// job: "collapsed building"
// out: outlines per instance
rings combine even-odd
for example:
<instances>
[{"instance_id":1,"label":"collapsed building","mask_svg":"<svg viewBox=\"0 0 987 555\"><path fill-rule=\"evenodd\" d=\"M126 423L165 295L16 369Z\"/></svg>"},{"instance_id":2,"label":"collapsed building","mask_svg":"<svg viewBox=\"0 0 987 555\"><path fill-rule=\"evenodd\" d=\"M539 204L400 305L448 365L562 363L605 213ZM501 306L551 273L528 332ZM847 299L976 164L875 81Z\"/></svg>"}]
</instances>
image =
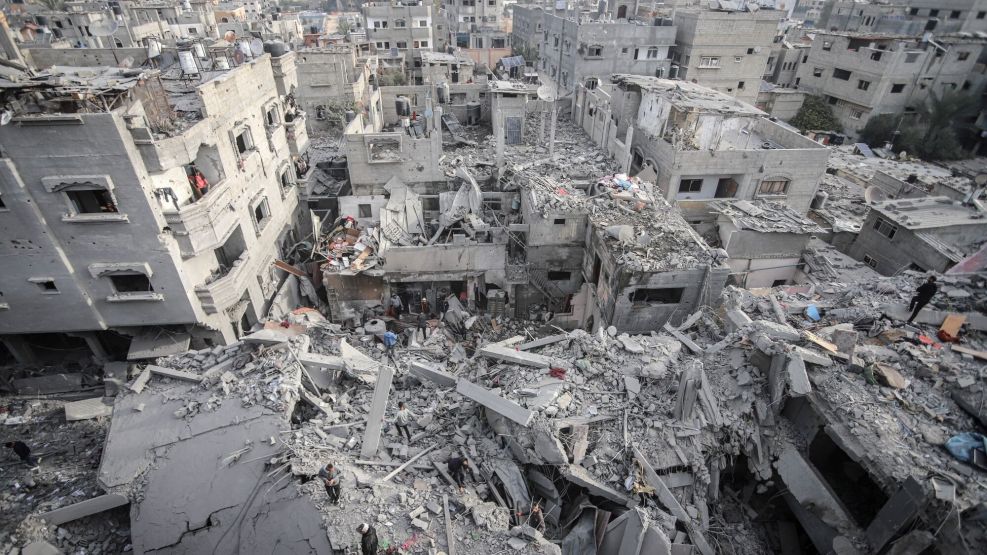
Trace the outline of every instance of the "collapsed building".
<instances>
[{"instance_id":1,"label":"collapsed building","mask_svg":"<svg viewBox=\"0 0 987 555\"><path fill-rule=\"evenodd\" d=\"M76 68L57 67L34 74L6 70L3 85L5 101L12 109L12 121L0 129L3 158L2 193L5 279L0 314L0 332L6 350L22 362L76 348L105 360L129 349L131 357L160 356L159 348L184 351L192 336L217 344L230 343L262 318L284 273L272 265L295 245L296 160L308 148L304 114L290 102L294 65L293 53L277 57L266 54L229 69L213 69L193 75L177 64L163 69Z\"/></svg>"},{"instance_id":2,"label":"collapsed building","mask_svg":"<svg viewBox=\"0 0 987 555\"><path fill-rule=\"evenodd\" d=\"M826 167L829 149L779 122L771 121L763 112L728 95L692 83L631 75L614 75L610 84L602 84L593 89L579 87L573 106L573 119L606 152L615 158L622 171L637 175L641 172L653 179L664 197L678 206L688 221L705 231L717 217L707 206L713 199L774 200L784 203L800 214L807 212Z\"/></svg>"}]
</instances>

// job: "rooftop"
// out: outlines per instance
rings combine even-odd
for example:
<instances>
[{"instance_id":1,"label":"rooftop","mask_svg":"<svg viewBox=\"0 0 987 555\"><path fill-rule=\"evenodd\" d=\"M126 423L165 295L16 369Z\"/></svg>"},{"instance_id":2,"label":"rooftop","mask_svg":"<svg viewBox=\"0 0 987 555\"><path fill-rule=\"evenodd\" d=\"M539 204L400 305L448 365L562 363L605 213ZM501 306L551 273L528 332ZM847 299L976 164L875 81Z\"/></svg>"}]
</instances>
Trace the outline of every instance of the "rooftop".
<instances>
[{"instance_id":1,"label":"rooftop","mask_svg":"<svg viewBox=\"0 0 987 555\"><path fill-rule=\"evenodd\" d=\"M453 54L429 51L421 51L422 63L441 64L475 65L475 62L470 58L465 56Z\"/></svg>"},{"instance_id":2,"label":"rooftop","mask_svg":"<svg viewBox=\"0 0 987 555\"><path fill-rule=\"evenodd\" d=\"M616 74L612 76L612 81L623 88L637 87L643 90L655 93L664 98L677 108L685 110L714 113L727 113L737 115L760 116L767 116L765 112L724 93L690 82L624 74Z\"/></svg>"},{"instance_id":3,"label":"rooftop","mask_svg":"<svg viewBox=\"0 0 987 555\"><path fill-rule=\"evenodd\" d=\"M987 227L987 214L975 207L965 206L946 197L926 197L924 198L898 199L874 203L871 207L895 223L909 230L931 229L967 225L974 225Z\"/></svg>"},{"instance_id":4,"label":"rooftop","mask_svg":"<svg viewBox=\"0 0 987 555\"><path fill-rule=\"evenodd\" d=\"M717 200L709 203L710 210L717 212L728 218L737 228L767 233L796 233L805 234L820 233L824 231L817 224L783 204L761 200L753 201L737 200L739 201Z\"/></svg>"}]
</instances>

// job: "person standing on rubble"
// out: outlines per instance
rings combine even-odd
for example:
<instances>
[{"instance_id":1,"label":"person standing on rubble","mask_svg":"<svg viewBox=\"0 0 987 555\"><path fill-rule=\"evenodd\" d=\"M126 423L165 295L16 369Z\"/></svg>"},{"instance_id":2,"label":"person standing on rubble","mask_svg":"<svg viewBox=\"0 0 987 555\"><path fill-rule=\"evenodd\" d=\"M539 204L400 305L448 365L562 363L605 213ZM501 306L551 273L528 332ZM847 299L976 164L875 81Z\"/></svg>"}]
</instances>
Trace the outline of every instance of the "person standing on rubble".
<instances>
[{"instance_id":1,"label":"person standing on rubble","mask_svg":"<svg viewBox=\"0 0 987 555\"><path fill-rule=\"evenodd\" d=\"M426 296L422 296L420 304L420 312L426 316L430 314L430 304Z\"/></svg>"},{"instance_id":2,"label":"person standing on rubble","mask_svg":"<svg viewBox=\"0 0 987 555\"><path fill-rule=\"evenodd\" d=\"M417 328L416 335L419 330L421 332L423 341L428 338L428 317L427 313L423 311L418 314L417 321Z\"/></svg>"},{"instance_id":3,"label":"person standing on rubble","mask_svg":"<svg viewBox=\"0 0 987 555\"><path fill-rule=\"evenodd\" d=\"M403 311L403 303L399 295L396 293L391 296L390 301L391 308L395 319L400 319L401 314Z\"/></svg>"},{"instance_id":4,"label":"person standing on rubble","mask_svg":"<svg viewBox=\"0 0 987 555\"><path fill-rule=\"evenodd\" d=\"M913 311L906 323L910 324L924 307L929 303L938 290L935 276L929 276L927 281L916 289L916 293L912 298L909 305L909 310Z\"/></svg>"},{"instance_id":5,"label":"person standing on rubble","mask_svg":"<svg viewBox=\"0 0 987 555\"><path fill-rule=\"evenodd\" d=\"M403 431L409 443L413 440L408 426L412 418L418 416L408 409L403 401L398 403L398 410L394 420L395 428L397 429L399 437Z\"/></svg>"},{"instance_id":6,"label":"person standing on rubble","mask_svg":"<svg viewBox=\"0 0 987 555\"><path fill-rule=\"evenodd\" d=\"M394 348L396 344L398 339L396 334L392 331L389 328L383 335L382 339L386 349L387 356L393 360L394 352Z\"/></svg>"},{"instance_id":7,"label":"person standing on rubble","mask_svg":"<svg viewBox=\"0 0 987 555\"><path fill-rule=\"evenodd\" d=\"M375 528L367 523L362 523L357 527L357 531L361 534L361 540L360 544L361 548L361 555L376 555L378 552L378 538Z\"/></svg>"},{"instance_id":8,"label":"person standing on rubble","mask_svg":"<svg viewBox=\"0 0 987 555\"><path fill-rule=\"evenodd\" d=\"M462 457L451 457L447 462L448 469L452 477L457 484L460 493L464 493L465 470L469 468L469 464L468 460Z\"/></svg>"},{"instance_id":9,"label":"person standing on rubble","mask_svg":"<svg viewBox=\"0 0 987 555\"><path fill-rule=\"evenodd\" d=\"M331 462L319 471L318 475L323 481L329 501L334 505L338 505L341 489L341 479L339 471L334 466Z\"/></svg>"},{"instance_id":10,"label":"person standing on rubble","mask_svg":"<svg viewBox=\"0 0 987 555\"><path fill-rule=\"evenodd\" d=\"M14 452L21 460L23 462L32 468L36 468L38 464L37 460L31 455L31 449L24 442L18 441L6 442L5 447L11 448Z\"/></svg>"}]
</instances>

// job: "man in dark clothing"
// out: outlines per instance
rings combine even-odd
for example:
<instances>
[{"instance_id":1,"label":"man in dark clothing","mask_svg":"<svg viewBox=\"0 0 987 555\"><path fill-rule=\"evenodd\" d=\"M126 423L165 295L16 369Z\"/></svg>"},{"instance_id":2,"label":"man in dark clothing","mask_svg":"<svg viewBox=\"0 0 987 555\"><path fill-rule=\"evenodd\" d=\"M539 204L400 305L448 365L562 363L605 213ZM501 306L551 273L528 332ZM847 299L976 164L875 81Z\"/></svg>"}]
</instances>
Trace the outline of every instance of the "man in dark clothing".
<instances>
[{"instance_id":1,"label":"man in dark clothing","mask_svg":"<svg viewBox=\"0 0 987 555\"><path fill-rule=\"evenodd\" d=\"M423 341L428 338L427 329L428 331L428 315L424 312L418 313L417 324L417 331L421 332Z\"/></svg>"},{"instance_id":2,"label":"man in dark clothing","mask_svg":"<svg viewBox=\"0 0 987 555\"><path fill-rule=\"evenodd\" d=\"M926 282L917 288L916 293L912 298L908 308L912 311L911 315L907 321L909 325L923 308L927 305L938 290L936 283L936 277L930 276Z\"/></svg>"},{"instance_id":3,"label":"man in dark clothing","mask_svg":"<svg viewBox=\"0 0 987 555\"><path fill-rule=\"evenodd\" d=\"M332 463L328 463L324 468L320 470L318 475L323 481L330 503L338 506L341 488L339 472Z\"/></svg>"},{"instance_id":4,"label":"man in dark clothing","mask_svg":"<svg viewBox=\"0 0 987 555\"><path fill-rule=\"evenodd\" d=\"M6 442L5 446L12 449L24 463L33 468L39 465L37 462L31 455L31 449L24 443L20 441L16 441L14 442Z\"/></svg>"},{"instance_id":5,"label":"man in dark clothing","mask_svg":"<svg viewBox=\"0 0 987 555\"><path fill-rule=\"evenodd\" d=\"M377 555L378 551L378 538L375 528L366 523L362 523L357 528L361 535L361 555Z\"/></svg>"},{"instance_id":6,"label":"man in dark clothing","mask_svg":"<svg viewBox=\"0 0 987 555\"><path fill-rule=\"evenodd\" d=\"M460 457L451 457L447 463L449 472L459 488L460 493L464 492L464 481L465 477L464 472L469 466L468 460Z\"/></svg>"}]
</instances>

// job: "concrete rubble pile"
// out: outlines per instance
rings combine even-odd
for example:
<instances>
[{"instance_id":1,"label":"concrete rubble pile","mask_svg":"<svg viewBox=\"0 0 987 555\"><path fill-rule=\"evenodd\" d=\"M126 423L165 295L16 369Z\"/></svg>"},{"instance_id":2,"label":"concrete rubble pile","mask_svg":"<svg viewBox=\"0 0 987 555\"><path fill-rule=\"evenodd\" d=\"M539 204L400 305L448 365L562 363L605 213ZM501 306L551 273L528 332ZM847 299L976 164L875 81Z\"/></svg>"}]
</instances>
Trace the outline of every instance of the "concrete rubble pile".
<instances>
[{"instance_id":1,"label":"concrete rubble pile","mask_svg":"<svg viewBox=\"0 0 987 555\"><path fill-rule=\"evenodd\" d=\"M845 554L917 548L935 540L942 549L979 551L987 542L983 515L987 493L977 461L961 462L942 445L987 423L982 401L987 341L984 336L985 275L942 276L940 294L913 326L896 324L918 275L908 272L895 278L724 292L720 310L702 308L678 326L633 336L610 329L565 331L470 313L451 297L452 320L389 356L380 340L381 326L342 327L307 309L268 323L233 345L195 350L132 366L116 397L101 459L97 442L106 420L84 420L96 433L81 435L78 423L47 422L49 433L72 433L73 458L99 465L98 475L65 479L66 467L32 491L12 486L4 495L5 541L11 549L42 539L68 551L119 552L131 541L133 551L339 553L360 543L356 525L367 521L377 529L383 548L402 553L567 553L634 554L782 552L785 545ZM317 472L329 461L342 472L342 495L338 505L330 504ZM937 339L941 314L966 316L953 344ZM459 492L445 465L454 456L470 460L465 492ZM413 412L410 441L392 425L399 400ZM24 404L19 415L31 418L47 405ZM543 508L545 530L531 514L535 502ZM118 506L129 503L129 528Z\"/></svg>"}]
</instances>

